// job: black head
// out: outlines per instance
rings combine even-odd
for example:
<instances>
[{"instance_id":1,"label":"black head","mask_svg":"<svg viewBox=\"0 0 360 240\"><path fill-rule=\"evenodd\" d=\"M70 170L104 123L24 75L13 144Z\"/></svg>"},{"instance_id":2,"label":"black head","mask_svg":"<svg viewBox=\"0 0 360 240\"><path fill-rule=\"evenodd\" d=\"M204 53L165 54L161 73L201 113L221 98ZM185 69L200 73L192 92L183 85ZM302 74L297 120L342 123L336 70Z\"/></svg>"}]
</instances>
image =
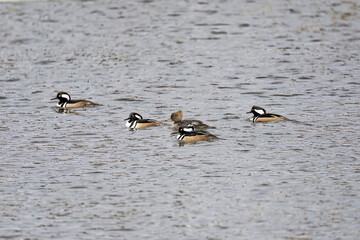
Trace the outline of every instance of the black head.
<instances>
[{"instance_id":1,"label":"black head","mask_svg":"<svg viewBox=\"0 0 360 240\"><path fill-rule=\"evenodd\" d=\"M51 99L52 100L58 99L60 102L67 102L71 100L71 98L69 94L65 92L59 92L55 98Z\"/></svg>"},{"instance_id":2,"label":"black head","mask_svg":"<svg viewBox=\"0 0 360 240\"><path fill-rule=\"evenodd\" d=\"M179 127L178 131L180 134L184 134L185 132L183 127Z\"/></svg>"},{"instance_id":3,"label":"black head","mask_svg":"<svg viewBox=\"0 0 360 240\"><path fill-rule=\"evenodd\" d=\"M266 113L266 110L264 108L257 106L253 106L250 112L246 112L248 113L252 113L255 115L253 116L258 116L262 115Z\"/></svg>"},{"instance_id":4,"label":"black head","mask_svg":"<svg viewBox=\"0 0 360 240\"><path fill-rule=\"evenodd\" d=\"M130 113L128 118L124 120L133 120L131 121L136 120L143 119L143 118L140 114L134 112Z\"/></svg>"}]
</instances>

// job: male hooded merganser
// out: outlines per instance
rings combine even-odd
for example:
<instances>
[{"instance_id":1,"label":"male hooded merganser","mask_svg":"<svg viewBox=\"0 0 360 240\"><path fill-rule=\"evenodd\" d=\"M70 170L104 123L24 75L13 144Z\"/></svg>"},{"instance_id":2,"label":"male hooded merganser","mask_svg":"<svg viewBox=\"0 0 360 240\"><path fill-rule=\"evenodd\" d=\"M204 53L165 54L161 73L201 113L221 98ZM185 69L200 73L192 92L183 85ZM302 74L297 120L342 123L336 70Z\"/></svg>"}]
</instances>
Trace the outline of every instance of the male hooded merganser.
<instances>
[{"instance_id":1,"label":"male hooded merganser","mask_svg":"<svg viewBox=\"0 0 360 240\"><path fill-rule=\"evenodd\" d=\"M101 105L87 100L71 100L71 98L69 94L65 92L59 92L55 98L51 99L52 100L58 99L60 101L57 103L57 107L62 108L76 108L89 107L97 106Z\"/></svg>"},{"instance_id":2,"label":"male hooded merganser","mask_svg":"<svg viewBox=\"0 0 360 240\"><path fill-rule=\"evenodd\" d=\"M268 113L265 112L267 111L263 108L257 106L253 106L250 112L246 112L249 113L253 113L254 115L252 119L250 119L254 122L262 122L275 121L279 121L288 120L284 116L276 114Z\"/></svg>"},{"instance_id":3,"label":"male hooded merganser","mask_svg":"<svg viewBox=\"0 0 360 240\"><path fill-rule=\"evenodd\" d=\"M147 127L163 125L163 124L152 119L143 119L143 118L140 114L133 112L131 113L130 113L129 117L125 119L126 121L125 126L131 129L131 130L143 128Z\"/></svg>"},{"instance_id":4,"label":"male hooded merganser","mask_svg":"<svg viewBox=\"0 0 360 240\"><path fill-rule=\"evenodd\" d=\"M199 120L183 120L183 113L180 109L179 111L172 113L170 119L166 120L167 121L172 121L174 122L172 126L173 129L177 131L178 130L180 126L186 126L190 124L191 125L196 129L199 130L203 130L211 127Z\"/></svg>"},{"instance_id":5,"label":"male hooded merganser","mask_svg":"<svg viewBox=\"0 0 360 240\"><path fill-rule=\"evenodd\" d=\"M198 141L211 141L219 138L214 135L213 135L207 131L202 130L196 131L193 125L189 125L187 126L183 126L179 127L177 139L178 139L180 143L194 143Z\"/></svg>"}]
</instances>

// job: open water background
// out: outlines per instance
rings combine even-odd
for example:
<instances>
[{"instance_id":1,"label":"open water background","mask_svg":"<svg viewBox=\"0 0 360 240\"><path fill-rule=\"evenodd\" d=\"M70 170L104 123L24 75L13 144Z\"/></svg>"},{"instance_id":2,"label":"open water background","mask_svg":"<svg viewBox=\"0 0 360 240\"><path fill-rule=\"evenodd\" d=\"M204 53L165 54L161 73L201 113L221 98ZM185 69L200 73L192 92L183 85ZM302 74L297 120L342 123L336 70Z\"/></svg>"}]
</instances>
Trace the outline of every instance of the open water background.
<instances>
[{"instance_id":1,"label":"open water background","mask_svg":"<svg viewBox=\"0 0 360 240\"><path fill-rule=\"evenodd\" d=\"M7 239L341 239L360 239L360 166L359 162L360 102L360 6L357 0L282 1L278 0L168 1L163 0L125 1L56 1L0 2L0 239ZM215 127L210 131L223 139L216 142L179 146L169 126L164 126L129 132L122 121L134 110L147 118L164 120L180 108L186 117L199 119ZM66 114L54 111L55 102L50 100L59 91L68 91L74 99L85 98L104 105L100 107L76 110ZM246 113L254 104L297 121L252 124Z\"/></svg>"}]
</instances>

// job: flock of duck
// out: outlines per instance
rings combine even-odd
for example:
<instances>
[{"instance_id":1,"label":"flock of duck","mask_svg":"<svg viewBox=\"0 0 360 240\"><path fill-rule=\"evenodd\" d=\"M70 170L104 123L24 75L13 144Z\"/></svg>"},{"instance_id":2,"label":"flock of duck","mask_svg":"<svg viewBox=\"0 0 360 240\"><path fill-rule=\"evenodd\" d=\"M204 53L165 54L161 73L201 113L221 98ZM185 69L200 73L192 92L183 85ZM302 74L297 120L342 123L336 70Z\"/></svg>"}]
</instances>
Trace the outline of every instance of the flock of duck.
<instances>
[{"instance_id":1,"label":"flock of duck","mask_svg":"<svg viewBox=\"0 0 360 240\"><path fill-rule=\"evenodd\" d=\"M205 130L211 128L213 128L199 120L192 120L194 119L186 120L183 119L183 113L181 110L171 114L171 117L167 121L173 121L172 129L178 132L177 139L180 143L194 143L200 141L211 141L219 138L218 137ZM58 99L57 108L64 109L79 108L100 106L101 105L87 100L72 100L69 94L65 92L59 92L56 97L50 100ZM128 118L124 119L126 128L127 127L131 130L135 130L149 127L163 125L163 123L152 119L144 119L139 113L131 112ZM289 120L283 116L276 114L270 113L266 113L265 109L254 105L248 113L253 113L252 122L259 122L278 121Z\"/></svg>"}]
</instances>

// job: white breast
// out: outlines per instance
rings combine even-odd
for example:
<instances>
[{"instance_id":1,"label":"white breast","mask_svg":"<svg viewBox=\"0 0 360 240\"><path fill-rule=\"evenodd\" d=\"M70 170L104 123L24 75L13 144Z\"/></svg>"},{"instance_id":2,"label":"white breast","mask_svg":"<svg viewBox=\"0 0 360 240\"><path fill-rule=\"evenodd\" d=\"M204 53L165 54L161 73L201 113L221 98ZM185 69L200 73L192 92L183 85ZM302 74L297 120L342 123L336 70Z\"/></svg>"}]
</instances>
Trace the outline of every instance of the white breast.
<instances>
[{"instance_id":1,"label":"white breast","mask_svg":"<svg viewBox=\"0 0 360 240\"><path fill-rule=\"evenodd\" d=\"M137 124L137 121L132 121L128 120L127 122L126 120L125 126L131 129L135 129Z\"/></svg>"},{"instance_id":2,"label":"white breast","mask_svg":"<svg viewBox=\"0 0 360 240\"><path fill-rule=\"evenodd\" d=\"M180 133L178 136L177 134L177 139L180 141L184 139L185 135L186 134L182 134L182 136Z\"/></svg>"},{"instance_id":3,"label":"white breast","mask_svg":"<svg viewBox=\"0 0 360 240\"><path fill-rule=\"evenodd\" d=\"M59 103L57 103L57 107L62 108L66 108L67 102L65 102L61 104Z\"/></svg>"}]
</instances>

